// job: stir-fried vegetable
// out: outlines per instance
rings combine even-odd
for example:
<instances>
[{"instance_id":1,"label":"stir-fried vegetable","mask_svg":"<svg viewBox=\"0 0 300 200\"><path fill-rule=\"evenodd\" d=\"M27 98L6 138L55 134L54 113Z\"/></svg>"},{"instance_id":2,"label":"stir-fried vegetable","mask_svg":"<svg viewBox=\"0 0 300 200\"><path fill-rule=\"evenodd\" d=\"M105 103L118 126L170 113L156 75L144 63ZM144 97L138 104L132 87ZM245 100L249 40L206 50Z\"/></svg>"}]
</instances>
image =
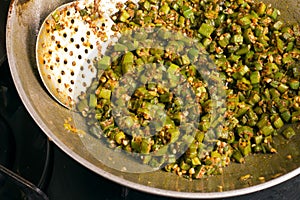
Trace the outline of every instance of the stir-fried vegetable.
<instances>
[{"instance_id":1,"label":"stir-fried vegetable","mask_svg":"<svg viewBox=\"0 0 300 200\"><path fill-rule=\"evenodd\" d=\"M286 123L298 123L300 119L300 66L300 28L298 24L286 25L278 19L280 12L276 9L261 2L257 3L251 0L140 0L137 5L129 1L111 18L116 22L112 29L125 35L130 31L150 27L169 31L158 31L158 36L167 48L145 48L153 35L138 30L128 37L122 37L96 64L100 72L99 77L90 91L96 90L89 97L89 101L83 99L77 108L87 117L93 133L97 135L101 134L109 139L111 146L121 148L129 152L141 153L142 161L152 166L166 164L164 169L191 178L199 178L208 175L221 173L224 166L228 165L231 159L241 163L245 162L244 157L252 153L276 153L272 139ZM214 62L217 72L216 80L221 80L226 91L226 109L218 109L217 115L213 113L214 108L218 108L212 98L208 83L195 65L201 60L200 54L206 55L205 51ZM179 83L181 78L189 85L198 103L190 105L186 103L190 95ZM292 128L288 128L282 133L288 139L296 134ZM172 31L181 33L185 36L176 40L170 40ZM186 151L178 160L173 157L188 144ZM158 156L168 152L169 156L162 159L148 154L155 151ZM185 38L197 39L196 45L190 46ZM184 123L190 119L198 119L196 127L192 122ZM113 112L114 107L122 108L119 114ZM161 84L158 80L167 80L168 84ZM101 131L96 133L94 127L101 127ZM210 81L214 79L214 74L210 73ZM224 117L225 121L220 120L217 116ZM165 149L166 144L174 144ZM180 90L175 94L173 89Z\"/></svg>"}]
</instances>

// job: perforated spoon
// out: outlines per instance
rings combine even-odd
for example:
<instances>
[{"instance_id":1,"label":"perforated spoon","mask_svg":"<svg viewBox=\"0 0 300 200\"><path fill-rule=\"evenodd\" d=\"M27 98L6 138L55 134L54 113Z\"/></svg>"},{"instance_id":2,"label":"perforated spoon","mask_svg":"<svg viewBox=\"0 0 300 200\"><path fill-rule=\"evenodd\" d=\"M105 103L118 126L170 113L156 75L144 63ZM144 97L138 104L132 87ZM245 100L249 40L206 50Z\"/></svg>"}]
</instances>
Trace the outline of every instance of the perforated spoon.
<instances>
[{"instance_id":1,"label":"perforated spoon","mask_svg":"<svg viewBox=\"0 0 300 200\"><path fill-rule=\"evenodd\" d=\"M97 74L97 71L92 62L104 52L110 37L115 34L111 29L113 22L109 16L116 11L114 4L106 2L101 2L102 7L99 7L98 2L80 1L74 1L63 5L53 11L44 21L39 32L36 45L36 53L37 67L42 80L48 91L56 100L69 109L74 109L75 105L78 100L78 96L83 95Z\"/></svg>"}]
</instances>

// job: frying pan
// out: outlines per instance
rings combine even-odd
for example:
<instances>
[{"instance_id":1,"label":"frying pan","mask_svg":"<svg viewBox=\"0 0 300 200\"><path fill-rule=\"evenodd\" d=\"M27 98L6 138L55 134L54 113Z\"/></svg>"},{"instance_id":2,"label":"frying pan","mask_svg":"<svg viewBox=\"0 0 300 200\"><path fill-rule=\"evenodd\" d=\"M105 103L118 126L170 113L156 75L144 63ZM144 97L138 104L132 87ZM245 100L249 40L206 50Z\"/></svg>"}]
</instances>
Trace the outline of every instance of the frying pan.
<instances>
[{"instance_id":1,"label":"frying pan","mask_svg":"<svg viewBox=\"0 0 300 200\"><path fill-rule=\"evenodd\" d=\"M39 126L50 139L67 154L79 163L91 170L95 172L95 176L99 175L123 185L142 191L159 195L181 198L217 198L241 195L261 190L278 184L300 174L300 134L297 134L292 140L288 142L279 135L275 141L279 153L270 155L260 155L262 154L247 156L245 164L240 164L232 163L224 169L224 174L192 181L185 179L174 174L165 172L160 170L144 173L130 173L122 172L106 165L96 158L94 152L108 153L100 147L92 144L95 142L92 138L88 138L91 145L87 145L78 134L74 134L65 130L63 124L64 120L70 117L80 118L81 116L65 108L56 102L47 92L41 82L36 69L35 54L35 47L37 35L41 24L47 15L57 7L70 1L68 0L12 0L8 15L6 35L7 41L7 54L13 79L19 94L25 106L32 117ZM295 22L299 23L300 11L300 0L271 0L264 3L270 3L281 11L281 18L288 23ZM239 178L249 174L251 178L245 179ZM292 159L287 159L287 155L291 155ZM260 177L264 177L264 182L261 181ZM296 129L298 133L300 129Z\"/></svg>"}]
</instances>

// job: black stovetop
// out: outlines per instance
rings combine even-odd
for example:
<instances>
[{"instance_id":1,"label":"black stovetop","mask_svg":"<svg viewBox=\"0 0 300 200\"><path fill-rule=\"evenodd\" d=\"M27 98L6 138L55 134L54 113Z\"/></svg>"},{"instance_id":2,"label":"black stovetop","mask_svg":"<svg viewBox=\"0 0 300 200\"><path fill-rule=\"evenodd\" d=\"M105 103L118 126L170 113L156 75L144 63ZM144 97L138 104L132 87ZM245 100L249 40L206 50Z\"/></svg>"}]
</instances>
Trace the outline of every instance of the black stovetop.
<instances>
[{"instance_id":1,"label":"black stovetop","mask_svg":"<svg viewBox=\"0 0 300 200\"><path fill-rule=\"evenodd\" d=\"M0 59L0 164L10 170L13 176L19 180L19 182L12 181L13 179L3 173L3 169L0 166L0 200L29 199L71 200L100 199L112 200L116 199L131 200L171 200L171 198L157 196L137 191L120 185L104 178L92 172L78 163L67 155L51 142L47 138L30 116L23 105L18 95L11 77L7 60L2 63ZM225 200L285 200L283 199L293 200L300 199L300 175L288 181L274 187L258 192L238 197L228 198ZM4 8L7 9L9 0L0 0L1 7L5 4ZM1 39L1 31L4 32L5 26L1 22L0 43L4 40L3 35ZM0 44L1 51L5 50ZM21 184L25 182L25 186Z\"/></svg>"}]
</instances>

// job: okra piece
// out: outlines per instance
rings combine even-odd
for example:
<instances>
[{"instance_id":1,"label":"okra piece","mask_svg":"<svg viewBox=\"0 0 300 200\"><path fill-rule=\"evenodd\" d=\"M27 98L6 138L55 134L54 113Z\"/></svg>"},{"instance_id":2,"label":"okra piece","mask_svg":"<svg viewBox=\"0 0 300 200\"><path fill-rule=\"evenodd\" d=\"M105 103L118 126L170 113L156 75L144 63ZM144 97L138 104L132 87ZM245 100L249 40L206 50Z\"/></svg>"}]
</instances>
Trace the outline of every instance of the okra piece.
<instances>
[{"instance_id":1,"label":"okra piece","mask_svg":"<svg viewBox=\"0 0 300 200\"><path fill-rule=\"evenodd\" d=\"M293 79L291 79L288 83L291 89L296 90L298 89L300 85L299 80Z\"/></svg>"},{"instance_id":2,"label":"okra piece","mask_svg":"<svg viewBox=\"0 0 300 200\"><path fill-rule=\"evenodd\" d=\"M255 71L251 72L250 76L250 80L252 85L257 84L259 84L261 79L260 72L258 71Z\"/></svg>"},{"instance_id":3,"label":"okra piece","mask_svg":"<svg viewBox=\"0 0 300 200\"><path fill-rule=\"evenodd\" d=\"M111 90L110 90L103 88L100 90L100 92L98 96L100 98L106 99L110 100L111 94Z\"/></svg>"},{"instance_id":4,"label":"okra piece","mask_svg":"<svg viewBox=\"0 0 300 200\"><path fill-rule=\"evenodd\" d=\"M246 26L251 24L251 16L249 15L247 15L243 17L238 20L238 23L243 26Z\"/></svg>"},{"instance_id":5,"label":"okra piece","mask_svg":"<svg viewBox=\"0 0 300 200\"><path fill-rule=\"evenodd\" d=\"M102 70L109 68L111 64L111 58L109 56L105 56L99 60L97 64L98 64L97 67L98 65L98 69L104 69Z\"/></svg>"},{"instance_id":6,"label":"okra piece","mask_svg":"<svg viewBox=\"0 0 300 200\"><path fill-rule=\"evenodd\" d=\"M236 162L240 163L244 163L245 161L244 156L242 155L240 151L236 150L237 151L234 151L232 155L233 159L235 159Z\"/></svg>"},{"instance_id":7,"label":"okra piece","mask_svg":"<svg viewBox=\"0 0 300 200\"><path fill-rule=\"evenodd\" d=\"M246 139L240 138L238 146L239 150L242 154L244 156L245 156L249 155L252 151L251 147L251 143L250 141Z\"/></svg>"},{"instance_id":8,"label":"okra piece","mask_svg":"<svg viewBox=\"0 0 300 200\"><path fill-rule=\"evenodd\" d=\"M208 38L212 36L211 35L215 29L212 25L205 23L203 23L200 27L198 31L200 34Z\"/></svg>"},{"instance_id":9,"label":"okra piece","mask_svg":"<svg viewBox=\"0 0 300 200\"><path fill-rule=\"evenodd\" d=\"M122 10L120 14L119 19L121 22L125 22L130 16L130 15L126 10Z\"/></svg>"},{"instance_id":10,"label":"okra piece","mask_svg":"<svg viewBox=\"0 0 300 200\"><path fill-rule=\"evenodd\" d=\"M300 120L300 110L292 112L291 121L292 123L299 122Z\"/></svg>"},{"instance_id":11,"label":"okra piece","mask_svg":"<svg viewBox=\"0 0 300 200\"><path fill-rule=\"evenodd\" d=\"M248 45L244 45L246 46L243 46L234 54L239 55L243 55L247 53L248 53L249 49L250 49Z\"/></svg>"},{"instance_id":12,"label":"okra piece","mask_svg":"<svg viewBox=\"0 0 300 200\"><path fill-rule=\"evenodd\" d=\"M97 105L97 98L95 94L90 94L89 101L89 107L91 108L95 108Z\"/></svg>"},{"instance_id":13,"label":"okra piece","mask_svg":"<svg viewBox=\"0 0 300 200\"><path fill-rule=\"evenodd\" d=\"M280 117L279 115L274 115L276 116L273 116L272 115L271 120L273 124L276 129L281 129L279 128L283 127L284 123Z\"/></svg>"},{"instance_id":14,"label":"okra piece","mask_svg":"<svg viewBox=\"0 0 300 200\"><path fill-rule=\"evenodd\" d=\"M286 128L285 131L284 129L282 133L285 138L288 139L292 138L295 134L296 136L296 134L293 128L291 127Z\"/></svg>"},{"instance_id":15,"label":"okra piece","mask_svg":"<svg viewBox=\"0 0 300 200\"><path fill-rule=\"evenodd\" d=\"M268 136L270 135L275 131L272 125L270 124L268 124L264 126L260 129L260 131L263 135Z\"/></svg>"},{"instance_id":16,"label":"okra piece","mask_svg":"<svg viewBox=\"0 0 300 200\"><path fill-rule=\"evenodd\" d=\"M267 7L266 4L265 4L262 2L260 2L257 9L257 14L260 16L264 15Z\"/></svg>"},{"instance_id":17,"label":"okra piece","mask_svg":"<svg viewBox=\"0 0 300 200\"><path fill-rule=\"evenodd\" d=\"M285 122L289 122L291 118L291 114L289 110L285 110L285 111L281 113L281 116Z\"/></svg>"}]
</instances>

